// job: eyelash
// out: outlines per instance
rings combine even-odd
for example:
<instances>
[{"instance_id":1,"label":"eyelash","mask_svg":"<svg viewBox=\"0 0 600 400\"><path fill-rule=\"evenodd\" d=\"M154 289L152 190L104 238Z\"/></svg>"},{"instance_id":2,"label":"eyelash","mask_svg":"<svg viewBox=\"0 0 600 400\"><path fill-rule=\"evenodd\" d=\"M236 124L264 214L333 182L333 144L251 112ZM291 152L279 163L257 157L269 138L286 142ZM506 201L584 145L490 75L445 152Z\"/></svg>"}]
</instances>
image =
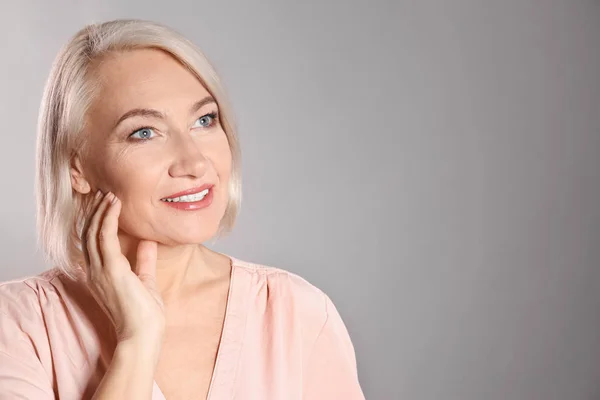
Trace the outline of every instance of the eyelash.
<instances>
[{"instance_id":1,"label":"eyelash","mask_svg":"<svg viewBox=\"0 0 600 400\"><path fill-rule=\"evenodd\" d=\"M133 138L131 137L135 134L146 129L154 131L154 128L153 128L149 126L145 126L136 129L133 131L128 135L128 139L138 142L140 142L152 140L152 138L141 139ZM210 112L196 119L196 121L206 117L210 117L212 120L209 126L204 127L204 128L208 128L212 127L217 123L218 119L217 120L218 114L215 112Z\"/></svg>"}]
</instances>

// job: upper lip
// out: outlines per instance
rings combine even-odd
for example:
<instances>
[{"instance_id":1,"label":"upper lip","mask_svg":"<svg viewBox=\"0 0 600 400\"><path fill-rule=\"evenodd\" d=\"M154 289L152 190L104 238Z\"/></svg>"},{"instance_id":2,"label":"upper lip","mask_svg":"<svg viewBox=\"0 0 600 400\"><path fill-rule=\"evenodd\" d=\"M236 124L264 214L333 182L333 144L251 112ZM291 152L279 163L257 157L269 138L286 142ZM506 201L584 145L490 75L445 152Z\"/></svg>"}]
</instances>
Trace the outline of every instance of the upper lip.
<instances>
[{"instance_id":1,"label":"upper lip","mask_svg":"<svg viewBox=\"0 0 600 400\"><path fill-rule=\"evenodd\" d=\"M192 188L179 192L173 194L163 198L163 199L167 199L179 197L181 196L195 194L211 188L215 185L212 184L204 184L204 185L197 187Z\"/></svg>"}]
</instances>

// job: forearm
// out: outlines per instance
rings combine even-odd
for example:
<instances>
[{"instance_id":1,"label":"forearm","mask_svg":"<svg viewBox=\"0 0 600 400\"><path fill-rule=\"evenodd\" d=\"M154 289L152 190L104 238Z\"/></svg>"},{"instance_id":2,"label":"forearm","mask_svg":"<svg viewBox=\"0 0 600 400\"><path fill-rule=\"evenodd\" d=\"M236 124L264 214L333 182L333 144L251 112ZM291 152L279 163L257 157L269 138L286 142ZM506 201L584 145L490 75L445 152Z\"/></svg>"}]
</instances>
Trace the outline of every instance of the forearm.
<instances>
[{"instance_id":1,"label":"forearm","mask_svg":"<svg viewBox=\"0 0 600 400\"><path fill-rule=\"evenodd\" d=\"M134 341L136 342L120 343L116 348L111 363L108 369L94 395L92 400L139 399L151 399L154 379L154 374L160 349L159 346L146 342Z\"/></svg>"}]
</instances>

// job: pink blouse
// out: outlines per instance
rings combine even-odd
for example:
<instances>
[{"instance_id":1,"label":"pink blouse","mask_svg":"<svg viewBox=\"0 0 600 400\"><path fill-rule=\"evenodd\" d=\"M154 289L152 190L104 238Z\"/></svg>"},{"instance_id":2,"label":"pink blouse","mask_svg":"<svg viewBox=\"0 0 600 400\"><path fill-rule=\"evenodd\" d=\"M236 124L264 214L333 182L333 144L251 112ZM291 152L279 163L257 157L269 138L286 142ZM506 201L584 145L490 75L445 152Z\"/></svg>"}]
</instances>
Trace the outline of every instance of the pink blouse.
<instances>
[{"instance_id":1,"label":"pink blouse","mask_svg":"<svg viewBox=\"0 0 600 400\"><path fill-rule=\"evenodd\" d=\"M279 269L253 264L230 257L232 261L231 281L223 330L208 396L208 400L243 399L270 400L345 400L364 399L357 375L354 349L345 326L328 296L297 275ZM70 280L56 268L35 276L0 284L0 399L90 399L109 365L114 347L105 338L112 337L112 327L83 284ZM166 400L155 381L152 400Z\"/></svg>"}]
</instances>

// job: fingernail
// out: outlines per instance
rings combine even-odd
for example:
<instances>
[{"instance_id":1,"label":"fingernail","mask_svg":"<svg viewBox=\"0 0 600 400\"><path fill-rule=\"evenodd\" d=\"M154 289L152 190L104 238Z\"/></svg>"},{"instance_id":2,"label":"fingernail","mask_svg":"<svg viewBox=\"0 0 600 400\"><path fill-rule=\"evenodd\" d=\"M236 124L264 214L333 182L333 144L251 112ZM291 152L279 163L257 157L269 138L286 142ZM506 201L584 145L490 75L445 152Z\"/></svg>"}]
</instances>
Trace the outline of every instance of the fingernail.
<instances>
[{"instance_id":1,"label":"fingernail","mask_svg":"<svg viewBox=\"0 0 600 400\"><path fill-rule=\"evenodd\" d=\"M99 188L98 191L97 191L95 196L96 198L100 197L101 193L101 191Z\"/></svg>"}]
</instances>

